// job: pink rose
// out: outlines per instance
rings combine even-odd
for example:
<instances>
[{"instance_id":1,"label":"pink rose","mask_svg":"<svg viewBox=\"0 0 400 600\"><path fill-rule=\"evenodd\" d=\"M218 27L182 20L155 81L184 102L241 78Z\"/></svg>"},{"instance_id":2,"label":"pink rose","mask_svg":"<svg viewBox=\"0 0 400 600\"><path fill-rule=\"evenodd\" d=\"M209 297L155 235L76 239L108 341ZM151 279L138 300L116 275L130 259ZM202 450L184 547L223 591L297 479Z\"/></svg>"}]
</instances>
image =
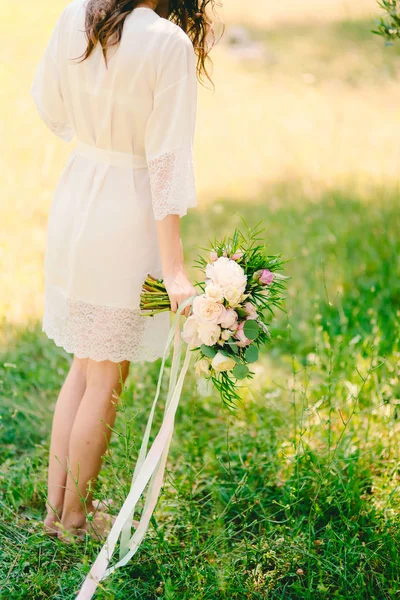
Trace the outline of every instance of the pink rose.
<instances>
[{"instance_id":1,"label":"pink rose","mask_svg":"<svg viewBox=\"0 0 400 600\"><path fill-rule=\"evenodd\" d=\"M263 269L259 277L259 281L263 284L265 285L269 285L273 282L274 278L274 274L269 270L267 269Z\"/></svg>"},{"instance_id":2,"label":"pink rose","mask_svg":"<svg viewBox=\"0 0 400 600\"><path fill-rule=\"evenodd\" d=\"M213 263L214 262L217 260L218 260L218 256L217 252L213 251L210 254L210 259Z\"/></svg>"},{"instance_id":3,"label":"pink rose","mask_svg":"<svg viewBox=\"0 0 400 600\"><path fill-rule=\"evenodd\" d=\"M246 302L244 307L247 315L247 319L257 319L257 311L254 305L250 302Z\"/></svg>"},{"instance_id":4,"label":"pink rose","mask_svg":"<svg viewBox=\"0 0 400 600\"><path fill-rule=\"evenodd\" d=\"M243 251L236 251L231 257L231 259L236 261L241 259L242 258L244 254Z\"/></svg>"},{"instance_id":5,"label":"pink rose","mask_svg":"<svg viewBox=\"0 0 400 600\"><path fill-rule=\"evenodd\" d=\"M225 329L235 328L236 327L238 315L237 315L236 311L230 308L224 308L224 311L219 322L220 326Z\"/></svg>"},{"instance_id":6,"label":"pink rose","mask_svg":"<svg viewBox=\"0 0 400 600\"><path fill-rule=\"evenodd\" d=\"M225 308L222 303L217 302L212 298L209 297L203 294L196 296L193 301L193 315L200 321L205 323L209 323L218 324L220 321L225 310Z\"/></svg>"},{"instance_id":7,"label":"pink rose","mask_svg":"<svg viewBox=\"0 0 400 600\"><path fill-rule=\"evenodd\" d=\"M252 343L252 342L253 341L246 337L245 333L244 332L244 322L240 322L239 325L234 337L239 340L235 344L240 347L244 347L247 346Z\"/></svg>"}]
</instances>

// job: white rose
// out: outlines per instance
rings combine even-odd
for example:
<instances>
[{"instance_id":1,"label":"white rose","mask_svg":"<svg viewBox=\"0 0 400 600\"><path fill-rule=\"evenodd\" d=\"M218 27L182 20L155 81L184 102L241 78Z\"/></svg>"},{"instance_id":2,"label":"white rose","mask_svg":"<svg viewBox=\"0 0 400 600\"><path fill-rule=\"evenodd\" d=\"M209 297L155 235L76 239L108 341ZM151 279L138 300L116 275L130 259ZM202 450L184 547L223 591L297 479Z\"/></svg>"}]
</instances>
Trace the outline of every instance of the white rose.
<instances>
[{"instance_id":1,"label":"white rose","mask_svg":"<svg viewBox=\"0 0 400 600\"><path fill-rule=\"evenodd\" d=\"M235 366L236 362L233 358L226 356L219 351L214 357L212 361L211 365L214 370L219 372L231 370Z\"/></svg>"},{"instance_id":2,"label":"white rose","mask_svg":"<svg viewBox=\"0 0 400 600\"><path fill-rule=\"evenodd\" d=\"M234 286L229 286L224 289L224 296L229 306L234 307L238 306L240 303L242 299L242 294L241 290Z\"/></svg>"},{"instance_id":3,"label":"white rose","mask_svg":"<svg viewBox=\"0 0 400 600\"><path fill-rule=\"evenodd\" d=\"M227 329L225 329L221 334L221 339L225 341L229 340L229 339L233 334L233 332Z\"/></svg>"},{"instance_id":4,"label":"white rose","mask_svg":"<svg viewBox=\"0 0 400 600\"><path fill-rule=\"evenodd\" d=\"M236 311L231 308L227 308L224 312L222 318L220 322L221 327L226 328L224 329L234 328L236 325L238 317Z\"/></svg>"},{"instance_id":5,"label":"white rose","mask_svg":"<svg viewBox=\"0 0 400 600\"><path fill-rule=\"evenodd\" d=\"M222 316L224 310L224 306L220 303L208 297L204 294L195 296L193 303L193 315L200 321L207 323L211 323L218 324Z\"/></svg>"},{"instance_id":6,"label":"white rose","mask_svg":"<svg viewBox=\"0 0 400 600\"><path fill-rule=\"evenodd\" d=\"M210 282L205 288L205 294L216 302L218 303L222 303L224 298L223 293L223 291L220 285Z\"/></svg>"},{"instance_id":7,"label":"white rose","mask_svg":"<svg viewBox=\"0 0 400 600\"><path fill-rule=\"evenodd\" d=\"M220 337L221 329L218 325L208 322L210 323L198 322L198 332L201 342L208 346L212 346L216 344Z\"/></svg>"},{"instance_id":8,"label":"white rose","mask_svg":"<svg viewBox=\"0 0 400 600\"><path fill-rule=\"evenodd\" d=\"M186 320L183 327L182 334L181 334L183 339L189 346L194 348L200 346L202 342L199 333L199 322L194 315L190 315Z\"/></svg>"},{"instance_id":9,"label":"white rose","mask_svg":"<svg viewBox=\"0 0 400 600\"><path fill-rule=\"evenodd\" d=\"M233 260L223 256L211 264L207 264L206 269L206 276L215 284L220 285L223 290L229 287L236 288L240 294L244 292L247 282L247 278L242 267Z\"/></svg>"},{"instance_id":10,"label":"white rose","mask_svg":"<svg viewBox=\"0 0 400 600\"><path fill-rule=\"evenodd\" d=\"M209 373L210 363L209 359L205 358L204 358L197 361L194 366L196 376L199 377L204 374L208 374Z\"/></svg>"}]
</instances>

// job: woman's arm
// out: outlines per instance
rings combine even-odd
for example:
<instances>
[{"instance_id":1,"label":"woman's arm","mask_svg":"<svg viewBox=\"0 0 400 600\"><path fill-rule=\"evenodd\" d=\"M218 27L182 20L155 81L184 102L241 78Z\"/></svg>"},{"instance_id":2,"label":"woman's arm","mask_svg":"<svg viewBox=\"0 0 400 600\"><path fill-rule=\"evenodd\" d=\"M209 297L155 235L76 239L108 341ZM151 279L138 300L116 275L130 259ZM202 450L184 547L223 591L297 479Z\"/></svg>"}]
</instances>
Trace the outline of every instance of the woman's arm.
<instances>
[{"instance_id":1,"label":"woman's arm","mask_svg":"<svg viewBox=\"0 0 400 600\"><path fill-rule=\"evenodd\" d=\"M179 305L187 298L197 293L197 292L185 273L182 241L180 231L180 215L170 214L163 219L156 221L157 233L159 245L163 276L164 283L171 302L171 311L175 313ZM188 317L190 308L189 306L181 313Z\"/></svg>"},{"instance_id":2,"label":"woman's arm","mask_svg":"<svg viewBox=\"0 0 400 600\"><path fill-rule=\"evenodd\" d=\"M196 196L193 159L193 145L197 99L196 58L192 42L182 30L177 28L163 40L162 63L158 70L159 74L154 93L153 108L146 125L145 140L145 148L148 165L152 202L157 231L164 283L171 301L171 311L175 312L180 304L188 297L197 293L185 273L183 251L180 230L180 218L186 214L188 208L196 206ZM187 307L183 312L187 317L191 308Z\"/></svg>"},{"instance_id":3,"label":"woman's arm","mask_svg":"<svg viewBox=\"0 0 400 600\"><path fill-rule=\"evenodd\" d=\"M61 88L60 74L58 66L58 42L60 35L62 35L64 19L66 12L65 9L58 19L52 33L49 41L35 72L30 91L41 119L54 134L68 142L72 140L74 133L72 125L70 124Z\"/></svg>"}]
</instances>

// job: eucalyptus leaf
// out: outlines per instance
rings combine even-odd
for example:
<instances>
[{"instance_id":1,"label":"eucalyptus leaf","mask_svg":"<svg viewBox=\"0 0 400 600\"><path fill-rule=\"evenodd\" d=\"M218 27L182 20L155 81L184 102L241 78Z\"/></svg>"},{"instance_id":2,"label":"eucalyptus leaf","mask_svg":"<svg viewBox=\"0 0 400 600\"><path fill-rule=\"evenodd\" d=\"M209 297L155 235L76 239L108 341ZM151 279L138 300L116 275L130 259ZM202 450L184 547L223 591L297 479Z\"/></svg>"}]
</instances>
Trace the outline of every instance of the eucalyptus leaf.
<instances>
[{"instance_id":1,"label":"eucalyptus leaf","mask_svg":"<svg viewBox=\"0 0 400 600\"><path fill-rule=\"evenodd\" d=\"M245 359L247 363L253 363L257 361L259 356L258 348L254 345L249 345L251 346L248 346L245 352Z\"/></svg>"},{"instance_id":2,"label":"eucalyptus leaf","mask_svg":"<svg viewBox=\"0 0 400 600\"><path fill-rule=\"evenodd\" d=\"M250 320L245 321L243 330L245 335L247 338L252 340L256 339L259 333L259 327L256 321L252 319L248 319Z\"/></svg>"},{"instance_id":3,"label":"eucalyptus leaf","mask_svg":"<svg viewBox=\"0 0 400 600\"><path fill-rule=\"evenodd\" d=\"M200 348L203 355L207 357L213 359L216 354L216 352L213 347L202 344Z\"/></svg>"},{"instance_id":4,"label":"eucalyptus leaf","mask_svg":"<svg viewBox=\"0 0 400 600\"><path fill-rule=\"evenodd\" d=\"M231 355L228 351L228 350L221 347L220 349L219 347L218 353L223 354L225 356L230 357Z\"/></svg>"},{"instance_id":5,"label":"eucalyptus leaf","mask_svg":"<svg viewBox=\"0 0 400 600\"><path fill-rule=\"evenodd\" d=\"M237 364L233 369L232 373L236 379L242 379L246 378L249 372L249 370L247 366L243 364Z\"/></svg>"}]
</instances>

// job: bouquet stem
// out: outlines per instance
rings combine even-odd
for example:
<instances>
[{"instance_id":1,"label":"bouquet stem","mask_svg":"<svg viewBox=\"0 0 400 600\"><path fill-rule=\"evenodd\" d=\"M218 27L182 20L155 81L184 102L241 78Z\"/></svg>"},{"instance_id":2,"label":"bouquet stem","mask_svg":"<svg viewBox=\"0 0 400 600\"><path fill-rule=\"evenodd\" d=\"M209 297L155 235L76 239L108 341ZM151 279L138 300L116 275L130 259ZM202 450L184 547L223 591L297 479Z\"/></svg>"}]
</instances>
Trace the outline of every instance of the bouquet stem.
<instances>
[{"instance_id":1,"label":"bouquet stem","mask_svg":"<svg viewBox=\"0 0 400 600\"><path fill-rule=\"evenodd\" d=\"M140 304L140 308L143 314L152 316L159 313L169 311L171 310L170 300L163 281L155 278L149 274L146 279L142 287L142 291Z\"/></svg>"}]
</instances>

